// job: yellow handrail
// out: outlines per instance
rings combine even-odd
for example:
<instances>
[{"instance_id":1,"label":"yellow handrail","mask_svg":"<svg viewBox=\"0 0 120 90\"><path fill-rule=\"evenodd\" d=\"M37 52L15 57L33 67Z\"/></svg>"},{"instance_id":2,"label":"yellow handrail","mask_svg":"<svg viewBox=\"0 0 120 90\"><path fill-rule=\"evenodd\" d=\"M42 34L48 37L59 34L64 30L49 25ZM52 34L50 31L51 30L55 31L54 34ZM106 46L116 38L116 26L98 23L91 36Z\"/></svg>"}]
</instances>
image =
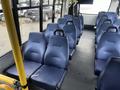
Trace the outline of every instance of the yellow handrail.
<instances>
[{"instance_id":1,"label":"yellow handrail","mask_svg":"<svg viewBox=\"0 0 120 90\"><path fill-rule=\"evenodd\" d=\"M0 81L3 82L7 83L8 84L13 85L18 81L15 79L11 78L4 75L0 74Z\"/></svg>"},{"instance_id":2,"label":"yellow handrail","mask_svg":"<svg viewBox=\"0 0 120 90\"><path fill-rule=\"evenodd\" d=\"M5 84L0 84L0 90L15 90L9 86Z\"/></svg>"},{"instance_id":3,"label":"yellow handrail","mask_svg":"<svg viewBox=\"0 0 120 90\"><path fill-rule=\"evenodd\" d=\"M25 69L24 68L22 56L20 48L18 41L18 39L17 35L14 21L12 11L10 4L10 1L9 3L10 0L1 0L1 2L4 14L7 27L7 29L9 36L12 48L14 58L17 69L19 76L21 86L25 87L21 89L24 90L28 90L27 82L26 78Z\"/></svg>"}]
</instances>

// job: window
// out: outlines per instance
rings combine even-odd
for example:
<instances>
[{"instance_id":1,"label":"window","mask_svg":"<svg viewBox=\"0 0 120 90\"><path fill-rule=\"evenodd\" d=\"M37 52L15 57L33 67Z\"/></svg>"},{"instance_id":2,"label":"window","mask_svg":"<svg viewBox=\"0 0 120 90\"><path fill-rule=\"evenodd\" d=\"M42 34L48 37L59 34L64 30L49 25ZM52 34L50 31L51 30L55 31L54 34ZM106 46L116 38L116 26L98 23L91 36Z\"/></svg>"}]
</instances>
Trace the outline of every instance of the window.
<instances>
[{"instance_id":1,"label":"window","mask_svg":"<svg viewBox=\"0 0 120 90\"><path fill-rule=\"evenodd\" d=\"M6 26L5 21L5 19L3 14L1 11L0 16L0 58L2 56L11 50L11 45L9 40L9 36L8 35ZM0 10L2 10L1 3L0 5Z\"/></svg>"},{"instance_id":2,"label":"window","mask_svg":"<svg viewBox=\"0 0 120 90\"><path fill-rule=\"evenodd\" d=\"M31 32L39 32L40 31L39 28L39 9L37 8L33 9L25 9L19 12L22 12L20 13L19 14L20 31L21 33L22 43L23 43L28 40L29 34Z\"/></svg>"},{"instance_id":3,"label":"window","mask_svg":"<svg viewBox=\"0 0 120 90\"><path fill-rule=\"evenodd\" d=\"M80 11L81 13L90 14L98 14L98 12L103 11L108 11L109 8L111 3L111 0L94 0L93 4L88 4L90 5L86 4L81 4L80 7Z\"/></svg>"}]
</instances>

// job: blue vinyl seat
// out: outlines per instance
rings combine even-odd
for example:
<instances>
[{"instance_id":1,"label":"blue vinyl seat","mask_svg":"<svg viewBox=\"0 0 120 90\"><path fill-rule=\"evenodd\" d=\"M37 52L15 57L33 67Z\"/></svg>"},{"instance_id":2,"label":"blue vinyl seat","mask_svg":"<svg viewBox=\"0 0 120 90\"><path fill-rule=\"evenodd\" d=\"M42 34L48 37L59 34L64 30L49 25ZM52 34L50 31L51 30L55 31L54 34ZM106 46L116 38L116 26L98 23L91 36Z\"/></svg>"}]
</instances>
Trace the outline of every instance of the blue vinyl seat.
<instances>
[{"instance_id":1,"label":"blue vinyl seat","mask_svg":"<svg viewBox=\"0 0 120 90\"><path fill-rule=\"evenodd\" d=\"M59 18L57 22L59 27L59 28L63 29L63 28L66 24L67 23L67 19L63 18Z\"/></svg>"},{"instance_id":2,"label":"blue vinyl seat","mask_svg":"<svg viewBox=\"0 0 120 90\"><path fill-rule=\"evenodd\" d=\"M105 32L101 38L101 39L97 47L96 51L95 66L95 74L97 75L101 74L100 73L103 69L105 65L105 64L109 58L114 57L119 57L120 55L120 35L118 33L114 32Z\"/></svg>"},{"instance_id":3,"label":"blue vinyl seat","mask_svg":"<svg viewBox=\"0 0 120 90\"><path fill-rule=\"evenodd\" d=\"M73 18L73 22L76 30L77 35L77 39L78 43L82 34L83 30L82 21L81 23L79 18L81 17L75 16Z\"/></svg>"},{"instance_id":4,"label":"blue vinyl seat","mask_svg":"<svg viewBox=\"0 0 120 90\"><path fill-rule=\"evenodd\" d=\"M59 28L58 24L52 23L51 23L47 25L47 28L45 32L44 33L47 43L48 42L50 37L53 36L55 31Z\"/></svg>"},{"instance_id":5,"label":"blue vinyl seat","mask_svg":"<svg viewBox=\"0 0 120 90\"><path fill-rule=\"evenodd\" d=\"M99 22L96 23L98 23L96 27L97 28L96 33L97 35L97 33L100 29L101 25L103 24L106 19L107 19L111 20L112 24L117 20L117 14L114 12L108 12L104 13L105 12L101 13L101 19L100 17ZM99 15L98 14L98 16L99 16Z\"/></svg>"},{"instance_id":6,"label":"blue vinyl seat","mask_svg":"<svg viewBox=\"0 0 120 90\"><path fill-rule=\"evenodd\" d=\"M73 16L71 15L64 15L64 18L68 20L68 21L72 21L73 20Z\"/></svg>"},{"instance_id":7,"label":"blue vinyl seat","mask_svg":"<svg viewBox=\"0 0 120 90\"><path fill-rule=\"evenodd\" d=\"M77 45L79 41L82 34L84 28L83 25L83 17L81 16L76 16L68 15L64 15L64 18L68 20L66 21L73 21L76 31L77 37Z\"/></svg>"},{"instance_id":8,"label":"blue vinyl seat","mask_svg":"<svg viewBox=\"0 0 120 90\"><path fill-rule=\"evenodd\" d=\"M96 32L95 32L96 34L96 36L99 31L101 27L106 20L108 20L108 17L105 15L103 15L100 20L97 26L96 27Z\"/></svg>"},{"instance_id":9,"label":"blue vinyl seat","mask_svg":"<svg viewBox=\"0 0 120 90\"><path fill-rule=\"evenodd\" d=\"M109 20L105 20L103 24L101 25L100 29L96 35L95 40L95 44L98 44L102 35L105 33L103 32L106 32L109 27L113 26L113 23L112 25L111 20L107 19Z\"/></svg>"},{"instance_id":10,"label":"blue vinyl seat","mask_svg":"<svg viewBox=\"0 0 120 90\"><path fill-rule=\"evenodd\" d=\"M97 27L102 16L105 15L106 12L102 11L103 12L99 12L96 20L96 25L95 23L96 27Z\"/></svg>"},{"instance_id":11,"label":"blue vinyl seat","mask_svg":"<svg viewBox=\"0 0 120 90\"><path fill-rule=\"evenodd\" d=\"M43 62L43 58L46 48L46 43L43 33L30 33L29 38L29 39L25 45L25 47L24 45L22 49L24 61L24 65L27 77L29 79L30 76L39 68L40 68ZM6 73L9 77L10 76L14 78L17 78L18 80L18 74L16 68L16 67L17 66L13 65L11 66L5 70L5 75Z\"/></svg>"},{"instance_id":12,"label":"blue vinyl seat","mask_svg":"<svg viewBox=\"0 0 120 90\"><path fill-rule=\"evenodd\" d=\"M31 76L31 83L41 88L48 90L56 90L60 89L61 86L64 79L65 75L67 71L68 64L69 58L69 51L68 42L65 36L66 35L59 36L62 34L56 34L50 38L49 41L46 52L44 58L44 65Z\"/></svg>"},{"instance_id":13,"label":"blue vinyl seat","mask_svg":"<svg viewBox=\"0 0 120 90\"><path fill-rule=\"evenodd\" d=\"M120 58L112 58L112 59L108 61L105 67L105 68L101 74L98 80L97 85L97 90L120 90L120 84L119 86L120 82L120 77L119 79L120 73Z\"/></svg>"},{"instance_id":14,"label":"blue vinyl seat","mask_svg":"<svg viewBox=\"0 0 120 90\"><path fill-rule=\"evenodd\" d=\"M68 38L69 47L70 53L69 51L70 57L71 58L75 50L77 41L77 37L76 30L72 21L69 21L71 22L67 22L69 23L65 25L63 29L65 33L67 38Z\"/></svg>"},{"instance_id":15,"label":"blue vinyl seat","mask_svg":"<svg viewBox=\"0 0 120 90\"><path fill-rule=\"evenodd\" d=\"M82 15L79 15L80 22L80 26L82 31L84 30L84 19Z\"/></svg>"}]
</instances>

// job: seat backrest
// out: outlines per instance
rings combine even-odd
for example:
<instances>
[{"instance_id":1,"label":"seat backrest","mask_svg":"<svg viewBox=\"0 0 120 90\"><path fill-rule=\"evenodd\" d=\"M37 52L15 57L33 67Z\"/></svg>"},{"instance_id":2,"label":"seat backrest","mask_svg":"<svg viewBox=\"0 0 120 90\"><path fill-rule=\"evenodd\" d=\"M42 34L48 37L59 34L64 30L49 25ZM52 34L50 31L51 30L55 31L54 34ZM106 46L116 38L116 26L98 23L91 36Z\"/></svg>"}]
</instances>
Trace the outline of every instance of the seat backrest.
<instances>
[{"instance_id":1,"label":"seat backrest","mask_svg":"<svg viewBox=\"0 0 120 90\"><path fill-rule=\"evenodd\" d=\"M64 15L64 18L68 20L68 21L72 21L73 20L73 16L71 15Z\"/></svg>"},{"instance_id":2,"label":"seat backrest","mask_svg":"<svg viewBox=\"0 0 120 90\"><path fill-rule=\"evenodd\" d=\"M108 19L109 18L105 15L103 15L100 20L97 26L97 32L98 32L101 26L104 22L104 21Z\"/></svg>"},{"instance_id":3,"label":"seat backrest","mask_svg":"<svg viewBox=\"0 0 120 90\"><path fill-rule=\"evenodd\" d=\"M67 19L63 18L59 18L57 22L59 27L59 28L63 29L63 28L66 24L67 23Z\"/></svg>"},{"instance_id":4,"label":"seat backrest","mask_svg":"<svg viewBox=\"0 0 120 90\"><path fill-rule=\"evenodd\" d=\"M112 58L107 64L104 71L102 72L98 80L98 84L97 87L98 89L96 90L120 90L120 77L119 79L120 73L120 58Z\"/></svg>"},{"instance_id":5,"label":"seat backrest","mask_svg":"<svg viewBox=\"0 0 120 90\"><path fill-rule=\"evenodd\" d=\"M112 22L113 23L117 20L117 16L118 17L116 12L107 12L106 15L108 16L108 20L109 18Z\"/></svg>"},{"instance_id":6,"label":"seat backrest","mask_svg":"<svg viewBox=\"0 0 120 90\"><path fill-rule=\"evenodd\" d=\"M79 37L79 35L82 31L82 25L80 25L80 20L78 16L73 16L73 22L75 26L76 32L77 30L77 34Z\"/></svg>"},{"instance_id":7,"label":"seat backrest","mask_svg":"<svg viewBox=\"0 0 120 90\"><path fill-rule=\"evenodd\" d=\"M120 34L120 19L117 19L113 24L114 26L118 28L119 31L118 31Z\"/></svg>"},{"instance_id":8,"label":"seat backrest","mask_svg":"<svg viewBox=\"0 0 120 90\"><path fill-rule=\"evenodd\" d=\"M57 30L59 28L58 25L59 24L51 23L47 25L47 28L45 32L44 32L47 42L48 40L51 36L53 36L55 30Z\"/></svg>"},{"instance_id":9,"label":"seat backrest","mask_svg":"<svg viewBox=\"0 0 120 90\"><path fill-rule=\"evenodd\" d=\"M77 34L75 27L73 23L65 25L63 29L66 35L66 37L67 37L69 42L69 46L71 49L75 48L77 40L77 36L76 32Z\"/></svg>"},{"instance_id":10,"label":"seat backrest","mask_svg":"<svg viewBox=\"0 0 120 90\"><path fill-rule=\"evenodd\" d=\"M34 61L35 62L42 63L44 54L46 49L46 43L45 38L43 33L30 33L28 42L27 42L22 51L23 51L23 54L24 60Z\"/></svg>"},{"instance_id":11,"label":"seat backrest","mask_svg":"<svg viewBox=\"0 0 120 90\"><path fill-rule=\"evenodd\" d=\"M99 11L96 21L96 26L97 26L102 16L105 15L106 12L102 12L104 11L100 12Z\"/></svg>"},{"instance_id":12,"label":"seat backrest","mask_svg":"<svg viewBox=\"0 0 120 90\"><path fill-rule=\"evenodd\" d=\"M98 33L96 33L96 41L97 39L96 43L98 44L102 35L107 31L108 27L112 26L114 25L110 23L112 22L106 21L101 25L99 32L98 30Z\"/></svg>"},{"instance_id":13,"label":"seat backrest","mask_svg":"<svg viewBox=\"0 0 120 90\"><path fill-rule=\"evenodd\" d=\"M59 34L59 36L57 32L56 35L52 36L49 40L49 41L46 52L44 57L44 61L45 65L47 65L59 68L66 69L68 64L69 58L69 49L68 42L66 36L63 35L65 34Z\"/></svg>"},{"instance_id":14,"label":"seat backrest","mask_svg":"<svg viewBox=\"0 0 120 90\"><path fill-rule=\"evenodd\" d=\"M82 15L79 15L80 22L80 26L83 31L84 29L84 19Z\"/></svg>"},{"instance_id":15,"label":"seat backrest","mask_svg":"<svg viewBox=\"0 0 120 90\"><path fill-rule=\"evenodd\" d=\"M109 58L114 57L119 57L120 55L120 35L118 33L114 32L105 32L102 36L96 50L96 59L101 60L107 61Z\"/></svg>"}]
</instances>

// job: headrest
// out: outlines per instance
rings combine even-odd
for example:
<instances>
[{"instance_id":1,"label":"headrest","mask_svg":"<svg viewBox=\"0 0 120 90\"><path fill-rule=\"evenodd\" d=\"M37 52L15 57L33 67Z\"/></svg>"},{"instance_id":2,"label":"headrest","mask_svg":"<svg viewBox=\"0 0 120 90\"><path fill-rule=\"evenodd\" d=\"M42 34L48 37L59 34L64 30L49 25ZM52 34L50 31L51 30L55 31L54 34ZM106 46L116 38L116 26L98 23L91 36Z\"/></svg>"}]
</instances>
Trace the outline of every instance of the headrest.
<instances>
[{"instance_id":1,"label":"headrest","mask_svg":"<svg viewBox=\"0 0 120 90\"><path fill-rule=\"evenodd\" d=\"M31 32L29 35L29 39L30 41L39 43L41 41L41 37L42 39L44 35L42 34L44 33L36 32Z\"/></svg>"},{"instance_id":2,"label":"headrest","mask_svg":"<svg viewBox=\"0 0 120 90\"><path fill-rule=\"evenodd\" d=\"M54 35L56 35L64 37L65 35L64 31L61 29L57 29L54 33Z\"/></svg>"},{"instance_id":3,"label":"headrest","mask_svg":"<svg viewBox=\"0 0 120 90\"><path fill-rule=\"evenodd\" d=\"M118 32L118 31L117 27L113 26L111 26L107 28L107 32Z\"/></svg>"}]
</instances>

